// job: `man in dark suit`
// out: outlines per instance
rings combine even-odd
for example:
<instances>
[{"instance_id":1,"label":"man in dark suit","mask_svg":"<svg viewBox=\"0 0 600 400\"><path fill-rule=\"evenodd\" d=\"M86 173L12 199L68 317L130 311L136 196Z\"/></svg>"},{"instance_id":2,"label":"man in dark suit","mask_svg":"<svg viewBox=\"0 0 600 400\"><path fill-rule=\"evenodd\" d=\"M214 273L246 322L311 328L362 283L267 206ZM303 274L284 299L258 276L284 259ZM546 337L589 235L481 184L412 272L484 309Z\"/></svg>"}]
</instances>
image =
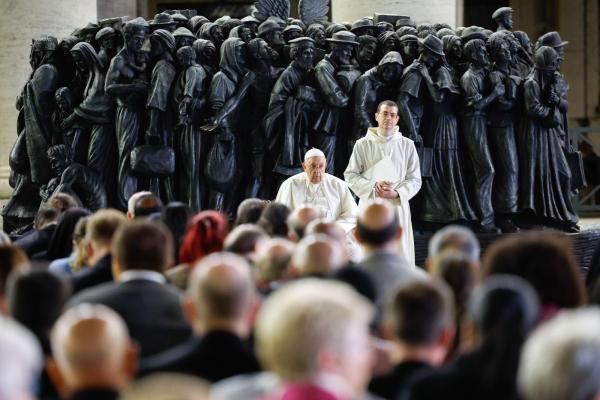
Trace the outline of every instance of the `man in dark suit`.
<instances>
[{"instance_id":1,"label":"man in dark suit","mask_svg":"<svg viewBox=\"0 0 600 400\"><path fill-rule=\"evenodd\" d=\"M101 210L92 215L86 223L86 250L88 263L91 267L78 272L71 277L73 293L76 293L93 286L108 282L112 282L113 278L112 271L111 241L114 234L118 228L125 224L127 220L124 214L116 210L110 209Z\"/></svg>"},{"instance_id":2,"label":"man in dark suit","mask_svg":"<svg viewBox=\"0 0 600 400\"><path fill-rule=\"evenodd\" d=\"M389 203L381 200L375 200L362 209L358 216L355 237L364 250L365 256L358 265L366 271L372 279L376 289L376 303L380 310L400 284L418 279L423 279L427 276L422 270L412 267L399 251L399 242L403 232L399 224L396 208Z\"/></svg>"},{"instance_id":3,"label":"man in dark suit","mask_svg":"<svg viewBox=\"0 0 600 400\"><path fill-rule=\"evenodd\" d=\"M60 215L59 211L53 208L42 208L36 215L34 222L34 228L23 235L13 242L14 244L22 249L27 255L30 258L38 253L46 250L56 227Z\"/></svg>"},{"instance_id":4,"label":"man in dark suit","mask_svg":"<svg viewBox=\"0 0 600 400\"><path fill-rule=\"evenodd\" d=\"M448 288L441 282L423 280L402 285L388 305L384 321L384 334L386 338L393 341L394 351L392 351L394 367L390 373L372 379L369 385L369 391L386 399L395 399L398 393L406 387L407 383L415 374L427 372L443 363L452 344L455 330L454 324L452 295Z\"/></svg>"},{"instance_id":5,"label":"man in dark suit","mask_svg":"<svg viewBox=\"0 0 600 400\"><path fill-rule=\"evenodd\" d=\"M51 340L53 356L47 364L48 371L62 398L70 400L115 400L119 398L119 393L133 380L137 363L138 353L128 334L126 325L118 314L104 306L83 304L66 311L57 321L53 330Z\"/></svg>"},{"instance_id":6,"label":"man in dark suit","mask_svg":"<svg viewBox=\"0 0 600 400\"><path fill-rule=\"evenodd\" d=\"M119 313L126 323L131 335L139 343L142 358L159 353L184 341L190 336L191 332L184 318L179 291L168 284L162 272L172 264L172 239L168 230L161 223L143 220L126 223L115 233L112 247L113 259L113 272L116 281L107 283L85 290L73 298L69 304L92 303L104 304Z\"/></svg>"},{"instance_id":7,"label":"man in dark suit","mask_svg":"<svg viewBox=\"0 0 600 400\"><path fill-rule=\"evenodd\" d=\"M244 259L231 253L216 253L206 257L194 268L187 295L184 301L186 312L196 336L181 345L143 361L140 370L142 375L154 372L163 371L191 374L213 382L235 375L259 371L260 367L250 346L245 342L250 332L250 316L256 303L256 293L249 265Z\"/></svg>"}]
</instances>

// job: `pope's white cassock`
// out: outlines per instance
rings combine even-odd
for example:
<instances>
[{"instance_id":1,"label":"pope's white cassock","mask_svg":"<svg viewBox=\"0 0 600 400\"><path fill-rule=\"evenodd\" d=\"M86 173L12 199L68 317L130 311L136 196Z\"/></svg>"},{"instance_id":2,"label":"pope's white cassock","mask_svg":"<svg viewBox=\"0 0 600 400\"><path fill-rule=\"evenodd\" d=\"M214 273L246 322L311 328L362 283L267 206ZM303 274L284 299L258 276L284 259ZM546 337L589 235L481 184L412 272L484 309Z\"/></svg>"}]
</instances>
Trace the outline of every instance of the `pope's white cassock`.
<instances>
[{"instance_id":1,"label":"pope's white cassock","mask_svg":"<svg viewBox=\"0 0 600 400\"><path fill-rule=\"evenodd\" d=\"M316 184L310 182L306 173L302 172L289 178L282 183L276 197L276 201L285 204L293 210L301 205L308 204L318 207L321 211L323 217L337 222L347 231L351 230L355 225L357 212L358 207L346 183L342 180L324 172L321 182Z\"/></svg>"},{"instance_id":2,"label":"pope's white cassock","mask_svg":"<svg viewBox=\"0 0 600 400\"><path fill-rule=\"evenodd\" d=\"M345 179L352 191L360 198L359 205L375 197L375 191L374 186L377 181L391 181L399 197L394 199L387 199L398 207L398 215L400 224L403 230L401 241L401 251L409 263L415 265L414 241L411 218L409 200L416 195L421 186L421 175L418 155L413 141L401 135L396 126L395 133L387 137L377 134L377 128L370 128L365 136L356 142L347 168L344 174Z\"/></svg>"}]
</instances>

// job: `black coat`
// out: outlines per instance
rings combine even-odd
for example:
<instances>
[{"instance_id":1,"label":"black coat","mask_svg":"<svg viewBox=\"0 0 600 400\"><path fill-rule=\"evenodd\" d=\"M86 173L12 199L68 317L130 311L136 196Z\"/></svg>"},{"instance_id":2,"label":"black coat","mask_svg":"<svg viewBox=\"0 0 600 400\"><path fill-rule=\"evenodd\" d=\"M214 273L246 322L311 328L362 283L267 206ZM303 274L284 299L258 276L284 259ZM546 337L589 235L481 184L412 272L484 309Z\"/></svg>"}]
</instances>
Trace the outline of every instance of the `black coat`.
<instances>
[{"instance_id":1,"label":"black coat","mask_svg":"<svg viewBox=\"0 0 600 400\"><path fill-rule=\"evenodd\" d=\"M369 384L368 388L369 392L385 399L389 399L394 400L399 392L404 389L412 377L433 369L429 364L417 361L408 361L397 364L390 373L373 378Z\"/></svg>"},{"instance_id":2,"label":"black coat","mask_svg":"<svg viewBox=\"0 0 600 400\"><path fill-rule=\"evenodd\" d=\"M110 254L107 254L98 261L94 266L85 269L71 276L72 292L74 294L79 292L85 289L105 283L113 281L112 268L112 258Z\"/></svg>"},{"instance_id":3,"label":"black coat","mask_svg":"<svg viewBox=\"0 0 600 400\"><path fill-rule=\"evenodd\" d=\"M225 331L212 331L200 338L195 337L174 348L143 361L140 370L140 376L156 372L173 372L189 374L214 382L240 374L260 371L260 366L250 346L233 333Z\"/></svg>"},{"instance_id":4,"label":"black coat","mask_svg":"<svg viewBox=\"0 0 600 400\"><path fill-rule=\"evenodd\" d=\"M52 236L56 228L57 224L50 224L39 230L32 230L26 233L17 239L14 244L23 250L29 258L33 257L35 254L46 251L50 242Z\"/></svg>"},{"instance_id":5,"label":"black coat","mask_svg":"<svg viewBox=\"0 0 600 400\"><path fill-rule=\"evenodd\" d=\"M184 317L180 301L180 292L172 286L147 280L136 279L120 283L110 282L84 291L76 296L69 302L70 306L83 303L94 303L106 305L119 313L126 323L132 338L139 344L142 358L159 353L181 343L191 336L191 331Z\"/></svg>"}]
</instances>

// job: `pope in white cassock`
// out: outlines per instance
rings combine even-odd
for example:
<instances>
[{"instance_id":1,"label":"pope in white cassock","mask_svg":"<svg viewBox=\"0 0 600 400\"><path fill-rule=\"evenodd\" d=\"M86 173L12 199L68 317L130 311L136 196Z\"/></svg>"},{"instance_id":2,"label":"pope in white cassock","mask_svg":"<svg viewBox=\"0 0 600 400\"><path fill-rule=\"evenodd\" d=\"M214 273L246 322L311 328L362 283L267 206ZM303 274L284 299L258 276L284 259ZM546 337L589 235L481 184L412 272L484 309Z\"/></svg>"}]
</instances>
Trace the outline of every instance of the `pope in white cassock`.
<instances>
[{"instance_id":1,"label":"pope in white cassock","mask_svg":"<svg viewBox=\"0 0 600 400\"><path fill-rule=\"evenodd\" d=\"M285 180L280 187L275 201L285 204L292 209L305 204L313 205L320 209L323 217L338 222L347 231L351 230L355 225L357 210L357 205L346 183L342 180L332 175L325 173L326 165L326 159L324 154L321 150L314 148L306 152L302 166L304 171Z\"/></svg>"},{"instance_id":2,"label":"pope in white cassock","mask_svg":"<svg viewBox=\"0 0 600 400\"><path fill-rule=\"evenodd\" d=\"M415 265L414 243L409 200L416 195L421 186L421 175L418 155L413 141L403 136L399 131L397 124L399 119L397 104L391 101L380 102L375 116L379 127L368 129L366 135L357 141L352 152L348 166L344 173L344 177L350 188L360 199L359 205L376 197L384 198L396 205L398 209L399 222L403 230L401 241L401 252L410 264Z\"/></svg>"}]
</instances>

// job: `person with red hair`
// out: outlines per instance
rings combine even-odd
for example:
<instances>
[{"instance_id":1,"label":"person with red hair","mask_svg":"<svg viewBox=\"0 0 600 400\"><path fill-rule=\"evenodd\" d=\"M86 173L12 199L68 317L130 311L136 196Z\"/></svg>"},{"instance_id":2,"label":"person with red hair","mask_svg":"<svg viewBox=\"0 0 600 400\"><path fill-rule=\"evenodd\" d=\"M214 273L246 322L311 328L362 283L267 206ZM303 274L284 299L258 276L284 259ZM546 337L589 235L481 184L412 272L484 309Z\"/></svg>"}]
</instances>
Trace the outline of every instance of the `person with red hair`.
<instances>
[{"instance_id":1,"label":"person with red hair","mask_svg":"<svg viewBox=\"0 0 600 400\"><path fill-rule=\"evenodd\" d=\"M187 288L187 281L191 270L197 262L207 255L216 252L222 251L223 247L223 243L228 233L228 221L227 216L219 212L212 210L206 210L198 213L191 219L181 245L179 253L179 265L166 272L169 279L173 284L183 289Z\"/></svg>"}]
</instances>

